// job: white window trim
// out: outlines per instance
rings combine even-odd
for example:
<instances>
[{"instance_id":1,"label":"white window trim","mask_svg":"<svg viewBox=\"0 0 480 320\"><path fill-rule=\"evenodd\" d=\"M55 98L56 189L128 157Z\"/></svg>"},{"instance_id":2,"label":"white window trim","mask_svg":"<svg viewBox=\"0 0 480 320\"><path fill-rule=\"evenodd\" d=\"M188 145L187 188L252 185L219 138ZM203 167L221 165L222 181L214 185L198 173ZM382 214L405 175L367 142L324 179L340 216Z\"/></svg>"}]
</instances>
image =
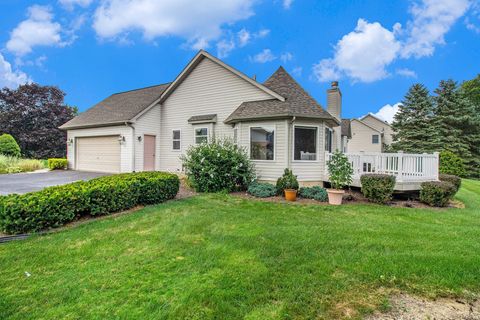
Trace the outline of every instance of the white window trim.
<instances>
[{"instance_id":1,"label":"white window trim","mask_svg":"<svg viewBox=\"0 0 480 320\"><path fill-rule=\"evenodd\" d=\"M211 142L210 141L210 127L208 126L195 126L193 127L194 129L193 140L194 145L198 145L198 143L196 141L197 136L196 135L196 130L201 129L206 129L207 131L207 136L206 134L207 139L207 143ZM200 137L204 137L203 135Z\"/></svg>"},{"instance_id":2,"label":"white window trim","mask_svg":"<svg viewBox=\"0 0 480 320\"><path fill-rule=\"evenodd\" d=\"M171 136L172 140L171 146L171 150L175 152L181 152L182 148L182 133L181 129L172 129L172 134ZM173 146L173 142L178 140L180 142L180 146L179 149L174 149ZM178 139L174 139L173 136L173 132L175 131L179 131L180 133L180 138Z\"/></svg>"},{"instance_id":3,"label":"white window trim","mask_svg":"<svg viewBox=\"0 0 480 320\"><path fill-rule=\"evenodd\" d=\"M313 163L320 162L319 156L320 154L319 144L320 138L319 140L320 130L320 126L316 125L307 125L309 124L304 125L300 124L295 124L297 125L293 125L293 129L292 138L293 136L292 143L292 162L301 163ZM317 129L316 142L316 160L295 160L295 129L296 127L305 128L315 128Z\"/></svg>"},{"instance_id":4,"label":"white window trim","mask_svg":"<svg viewBox=\"0 0 480 320\"><path fill-rule=\"evenodd\" d=\"M371 138L371 142L373 145L377 145L380 144L380 135L378 134L372 134ZM374 136L378 136L378 142L376 143L373 142L373 138Z\"/></svg>"},{"instance_id":5,"label":"white window trim","mask_svg":"<svg viewBox=\"0 0 480 320\"><path fill-rule=\"evenodd\" d=\"M277 145L277 139L276 132L277 134L276 125L264 125L258 124L260 125L253 125L248 127L248 154L250 161L257 162L264 162L271 163L276 161ZM271 130L275 131L274 132L274 148L273 152L274 152L272 160L256 160L251 158L251 128L263 128Z\"/></svg>"},{"instance_id":6,"label":"white window trim","mask_svg":"<svg viewBox=\"0 0 480 320\"><path fill-rule=\"evenodd\" d=\"M239 129L236 127L233 128L233 133L232 138L233 142L235 145L239 145Z\"/></svg>"},{"instance_id":7,"label":"white window trim","mask_svg":"<svg viewBox=\"0 0 480 320\"><path fill-rule=\"evenodd\" d=\"M328 129L331 135L331 142L330 149L332 150L326 150L326 141L325 130L323 130L324 137L323 140L323 148L325 152L329 152L332 153L334 152L333 141L334 137L333 136L333 131L335 131L331 128L326 126L324 129Z\"/></svg>"}]
</instances>

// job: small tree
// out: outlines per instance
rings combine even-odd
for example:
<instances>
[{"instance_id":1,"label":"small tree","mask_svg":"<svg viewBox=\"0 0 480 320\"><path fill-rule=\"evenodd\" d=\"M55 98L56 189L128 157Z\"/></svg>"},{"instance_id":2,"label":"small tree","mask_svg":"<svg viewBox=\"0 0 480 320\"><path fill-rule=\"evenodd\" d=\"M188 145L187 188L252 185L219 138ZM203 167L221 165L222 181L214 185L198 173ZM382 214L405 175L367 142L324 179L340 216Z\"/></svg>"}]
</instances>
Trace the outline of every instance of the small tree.
<instances>
[{"instance_id":1,"label":"small tree","mask_svg":"<svg viewBox=\"0 0 480 320\"><path fill-rule=\"evenodd\" d=\"M439 170L441 174L455 175L460 177L465 176L465 166L462 159L458 156L452 152L447 150L440 153L440 166Z\"/></svg>"},{"instance_id":2,"label":"small tree","mask_svg":"<svg viewBox=\"0 0 480 320\"><path fill-rule=\"evenodd\" d=\"M277 191L277 194L282 195L284 194L284 190L287 189L299 190L299 184L297 178L298 177L293 174L293 171L287 168L285 168L283 176L277 179L276 187Z\"/></svg>"},{"instance_id":3,"label":"small tree","mask_svg":"<svg viewBox=\"0 0 480 320\"><path fill-rule=\"evenodd\" d=\"M21 151L19 146L14 138L14 137L9 134L4 134L0 135L0 154L6 155L7 156L20 157L21 155Z\"/></svg>"},{"instance_id":4,"label":"small tree","mask_svg":"<svg viewBox=\"0 0 480 320\"><path fill-rule=\"evenodd\" d=\"M349 161L347 156L337 150L333 154L331 158L327 163L330 179L329 179L333 189L342 189L346 186L350 185L352 182L353 169L351 164Z\"/></svg>"}]
</instances>

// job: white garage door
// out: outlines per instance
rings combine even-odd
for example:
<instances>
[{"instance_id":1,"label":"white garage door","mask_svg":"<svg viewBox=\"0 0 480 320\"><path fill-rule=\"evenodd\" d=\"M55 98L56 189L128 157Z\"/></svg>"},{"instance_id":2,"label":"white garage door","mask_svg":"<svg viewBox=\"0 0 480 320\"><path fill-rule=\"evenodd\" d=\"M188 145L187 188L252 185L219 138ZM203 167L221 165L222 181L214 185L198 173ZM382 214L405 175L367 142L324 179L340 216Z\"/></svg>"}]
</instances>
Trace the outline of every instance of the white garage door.
<instances>
[{"instance_id":1,"label":"white garage door","mask_svg":"<svg viewBox=\"0 0 480 320\"><path fill-rule=\"evenodd\" d=\"M118 173L120 172L120 144L118 140L118 136L103 136L101 137L87 137L77 138L76 143L76 169L83 171Z\"/></svg>"}]
</instances>

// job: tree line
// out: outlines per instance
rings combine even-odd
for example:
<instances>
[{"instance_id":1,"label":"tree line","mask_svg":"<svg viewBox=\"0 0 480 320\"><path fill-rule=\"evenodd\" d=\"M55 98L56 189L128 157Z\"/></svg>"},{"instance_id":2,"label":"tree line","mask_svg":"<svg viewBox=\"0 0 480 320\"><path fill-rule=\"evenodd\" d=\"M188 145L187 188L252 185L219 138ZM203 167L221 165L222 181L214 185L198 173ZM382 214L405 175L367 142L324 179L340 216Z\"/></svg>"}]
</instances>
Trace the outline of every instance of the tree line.
<instances>
[{"instance_id":1,"label":"tree line","mask_svg":"<svg viewBox=\"0 0 480 320\"><path fill-rule=\"evenodd\" d=\"M77 108L66 105L64 101L65 93L57 87L53 86L44 86L34 83L29 83L24 85L20 85L17 89L4 88L0 90L0 134L11 134L20 146L22 157L41 159L53 157L65 157L66 153L66 133L57 128L74 117L78 112Z\"/></svg>"},{"instance_id":2,"label":"tree line","mask_svg":"<svg viewBox=\"0 0 480 320\"><path fill-rule=\"evenodd\" d=\"M395 151L401 150L405 152L420 153L427 153L447 151L460 158L465 168L465 176L479 178L480 174L480 74L475 78L464 82L460 85L453 80L442 80L432 94L423 84L416 83L410 87L399 107L399 111L395 116L392 125L394 133L391 148Z\"/></svg>"}]
</instances>

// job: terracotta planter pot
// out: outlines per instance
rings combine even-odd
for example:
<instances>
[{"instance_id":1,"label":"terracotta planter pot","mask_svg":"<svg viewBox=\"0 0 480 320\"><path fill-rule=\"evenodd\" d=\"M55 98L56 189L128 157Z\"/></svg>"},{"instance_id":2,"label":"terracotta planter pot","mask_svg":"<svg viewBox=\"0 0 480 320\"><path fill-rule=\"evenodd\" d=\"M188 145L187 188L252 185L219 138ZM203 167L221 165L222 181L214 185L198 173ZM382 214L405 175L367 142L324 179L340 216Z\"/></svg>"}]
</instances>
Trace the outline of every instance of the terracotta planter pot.
<instances>
[{"instance_id":1,"label":"terracotta planter pot","mask_svg":"<svg viewBox=\"0 0 480 320\"><path fill-rule=\"evenodd\" d=\"M341 205L342 203L343 196L345 192L344 190L332 189L327 189L329 204L334 205Z\"/></svg>"},{"instance_id":2,"label":"terracotta planter pot","mask_svg":"<svg viewBox=\"0 0 480 320\"><path fill-rule=\"evenodd\" d=\"M288 201L296 201L297 195L297 190L293 189L286 189L284 190L285 198Z\"/></svg>"}]
</instances>

